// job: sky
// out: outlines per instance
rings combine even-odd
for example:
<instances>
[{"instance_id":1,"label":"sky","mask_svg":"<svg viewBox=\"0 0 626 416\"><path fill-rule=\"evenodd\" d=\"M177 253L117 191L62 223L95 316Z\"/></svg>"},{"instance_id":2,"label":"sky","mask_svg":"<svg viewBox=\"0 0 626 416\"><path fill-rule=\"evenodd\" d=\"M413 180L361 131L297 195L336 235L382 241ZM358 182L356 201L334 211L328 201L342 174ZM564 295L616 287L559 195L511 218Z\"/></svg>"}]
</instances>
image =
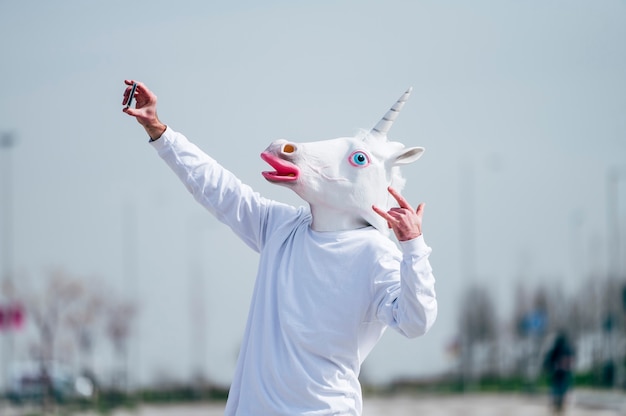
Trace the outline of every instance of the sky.
<instances>
[{"instance_id":1,"label":"sky","mask_svg":"<svg viewBox=\"0 0 626 416\"><path fill-rule=\"evenodd\" d=\"M422 159L402 170L408 182L403 195L413 203L426 202L424 230L437 283L439 318L429 334L411 341L389 331L363 365L366 379L382 383L398 377L423 377L449 370L453 364L444 347L454 339L462 292L472 284L486 285L496 301L499 317L506 320L518 285L555 284L573 292L587 283L592 271L609 271L607 172L618 172L616 190L621 254L626 241L626 0L469 1L176 1L0 1L0 132L13 134L15 146L1 150L2 174L10 177L12 191L0 193L2 216L11 211L10 250L6 250L6 225L0 243L16 274L32 281L43 280L50 268L61 268L88 281L105 281L113 293L133 298L139 309L133 346L134 377L144 383L167 377L184 379L200 368L215 382L229 383L243 333L258 257L198 205L150 147L142 127L120 110L125 78L141 80L158 95L160 119L182 133L264 196L301 206L298 196L266 182L259 173L267 167L258 154L277 137L306 142L350 135L373 126L408 86L414 92L389 134L390 139L427 149ZM626 271L622 254L619 267Z\"/></svg>"}]
</instances>

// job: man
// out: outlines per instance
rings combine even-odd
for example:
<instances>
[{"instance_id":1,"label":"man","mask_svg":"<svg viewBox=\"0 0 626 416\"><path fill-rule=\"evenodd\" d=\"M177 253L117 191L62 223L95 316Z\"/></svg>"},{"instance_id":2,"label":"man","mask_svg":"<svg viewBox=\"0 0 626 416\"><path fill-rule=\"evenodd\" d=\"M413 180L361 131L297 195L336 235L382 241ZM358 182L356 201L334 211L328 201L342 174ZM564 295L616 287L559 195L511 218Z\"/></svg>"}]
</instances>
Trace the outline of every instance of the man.
<instances>
[{"instance_id":1,"label":"man","mask_svg":"<svg viewBox=\"0 0 626 416\"><path fill-rule=\"evenodd\" d=\"M150 136L150 143L178 176L197 201L233 230L245 243L260 254L259 267L242 345L226 408L226 415L360 415L362 407L361 389L358 379L361 364L388 326L408 337L423 335L434 322L437 310L433 276L428 259L431 250L425 243L421 232L424 203L415 210L393 187L387 190L400 206L386 211L376 206L368 208L384 219L396 235L401 249L383 233L359 219L355 221L337 221L329 213L350 217L351 211L334 206L329 211L308 199L310 211L263 198L180 134L161 122L157 115L157 98L143 83L137 83L135 108L127 107L122 111L136 118ZM269 157L265 159L280 171L291 170L279 179L280 172L264 173L266 177L291 183L298 182L300 173L295 165ZM368 161L366 153L356 151L358 158L351 162L357 170ZM296 145L282 143L281 152L290 155L296 154ZM133 81L127 79L123 105L128 102ZM321 199L327 200L322 188Z\"/></svg>"},{"instance_id":2,"label":"man","mask_svg":"<svg viewBox=\"0 0 626 416\"><path fill-rule=\"evenodd\" d=\"M564 411L567 394L571 386L572 374L575 361L575 351L571 344L565 331L559 331L550 350L547 352L544 361L544 368L547 373L551 392L551 405L555 414L562 414Z\"/></svg>"}]
</instances>

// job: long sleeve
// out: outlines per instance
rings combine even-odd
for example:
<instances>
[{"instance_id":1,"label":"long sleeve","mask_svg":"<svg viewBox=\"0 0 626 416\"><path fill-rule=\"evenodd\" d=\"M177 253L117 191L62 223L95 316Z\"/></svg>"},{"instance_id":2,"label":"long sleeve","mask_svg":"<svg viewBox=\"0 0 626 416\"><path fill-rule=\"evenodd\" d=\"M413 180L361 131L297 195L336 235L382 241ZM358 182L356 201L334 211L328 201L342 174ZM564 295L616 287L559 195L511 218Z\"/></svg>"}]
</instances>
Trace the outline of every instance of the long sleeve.
<instances>
[{"instance_id":1,"label":"long sleeve","mask_svg":"<svg viewBox=\"0 0 626 416\"><path fill-rule=\"evenodd\" d=\"M378 303L377 317L391 327L407 337L417 337L427 332L433 324L437 315L437 302L435 290L435 280L428 258L432 250L426 244L422 236L406 242L400 242L402 257L400 264L400 278L397 282L397 258L387 257L381 259L381 264L389 273L386 277L375 282L379 294Z\"/></svg>"},{"instance_id":2,"label":"long sleeve","mask_svg":"<svg viewBox=\"0 0 626 416\"><path fill-rule=\"evenodd\" d=\"M183 134L176 132L168 127L162 136L158 140L150 142L161 157L176 174L196 200L219 220L227 225L249 246L257 252L261 250L265 237L266 224L269 210L274 209L293 210L294 208L263 198L186 138Z\"/></svg>"}]
</instances>

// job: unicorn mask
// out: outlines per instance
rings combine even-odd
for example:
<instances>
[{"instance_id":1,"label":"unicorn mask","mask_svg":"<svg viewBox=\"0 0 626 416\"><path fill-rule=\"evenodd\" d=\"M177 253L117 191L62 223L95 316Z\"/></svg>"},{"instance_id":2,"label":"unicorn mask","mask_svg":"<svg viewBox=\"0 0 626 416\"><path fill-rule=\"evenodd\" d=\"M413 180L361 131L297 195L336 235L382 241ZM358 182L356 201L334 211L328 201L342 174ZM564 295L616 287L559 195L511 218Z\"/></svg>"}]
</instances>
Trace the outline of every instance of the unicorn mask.
<instances>
[{"instance_id":1,"label":"unicorn mask","mask_svg":"<svg viewBox=\"0 0 626 416\"><path fill-rule=\"evenodd\" d=\"M385 115L370 131L355 137L346 137L307 143L299 143L283 140L277 140L271 143L261 156L275 170L262 173L267 181L290 188L310 205L313 218L312 228L317 231L334 231L355 229L371 225L384 233L388 232L386 221L372 210L372 204L384 209L390 209L394 201L386 189L391 186L400 191L404 185L404 180L400 173L399 166L416 161L425 150L421 147L406 148L402 143L387 140L387 134L411 92L410 87L397 101Z\"/></svg>"}]
</instances>

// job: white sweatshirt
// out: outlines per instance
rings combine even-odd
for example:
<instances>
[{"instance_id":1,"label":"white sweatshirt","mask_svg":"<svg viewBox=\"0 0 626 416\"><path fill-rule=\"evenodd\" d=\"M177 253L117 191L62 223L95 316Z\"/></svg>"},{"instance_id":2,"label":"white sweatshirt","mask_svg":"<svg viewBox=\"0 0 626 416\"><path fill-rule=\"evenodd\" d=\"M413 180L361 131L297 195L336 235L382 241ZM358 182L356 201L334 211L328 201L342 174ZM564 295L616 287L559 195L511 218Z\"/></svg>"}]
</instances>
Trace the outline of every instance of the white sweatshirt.
<instances>
[{"instance_id":1,"label":"white sweatshirt","mask_svg":"<svg viewBox=\"0 0 626 416\"><path fill-rule=\"evenodd\" d=\"M180 134L168 128L160 139L152 142L159 154L174 171L199 203L232 229L245 243L260 254L259 267L242 345L226 408L226 415L260 416L283 415L360 415L362 408L361 388L358 379L361 364L388 326L409 337L423 335L434 322L438 310L434 287L435 282L428 259L431 250L421 237L400 244L401 251L394 242L373 227L338 232L317 232L311 229L311 215L308 209L295 207L263 198Z\"/></svg>"}]
</instances>

